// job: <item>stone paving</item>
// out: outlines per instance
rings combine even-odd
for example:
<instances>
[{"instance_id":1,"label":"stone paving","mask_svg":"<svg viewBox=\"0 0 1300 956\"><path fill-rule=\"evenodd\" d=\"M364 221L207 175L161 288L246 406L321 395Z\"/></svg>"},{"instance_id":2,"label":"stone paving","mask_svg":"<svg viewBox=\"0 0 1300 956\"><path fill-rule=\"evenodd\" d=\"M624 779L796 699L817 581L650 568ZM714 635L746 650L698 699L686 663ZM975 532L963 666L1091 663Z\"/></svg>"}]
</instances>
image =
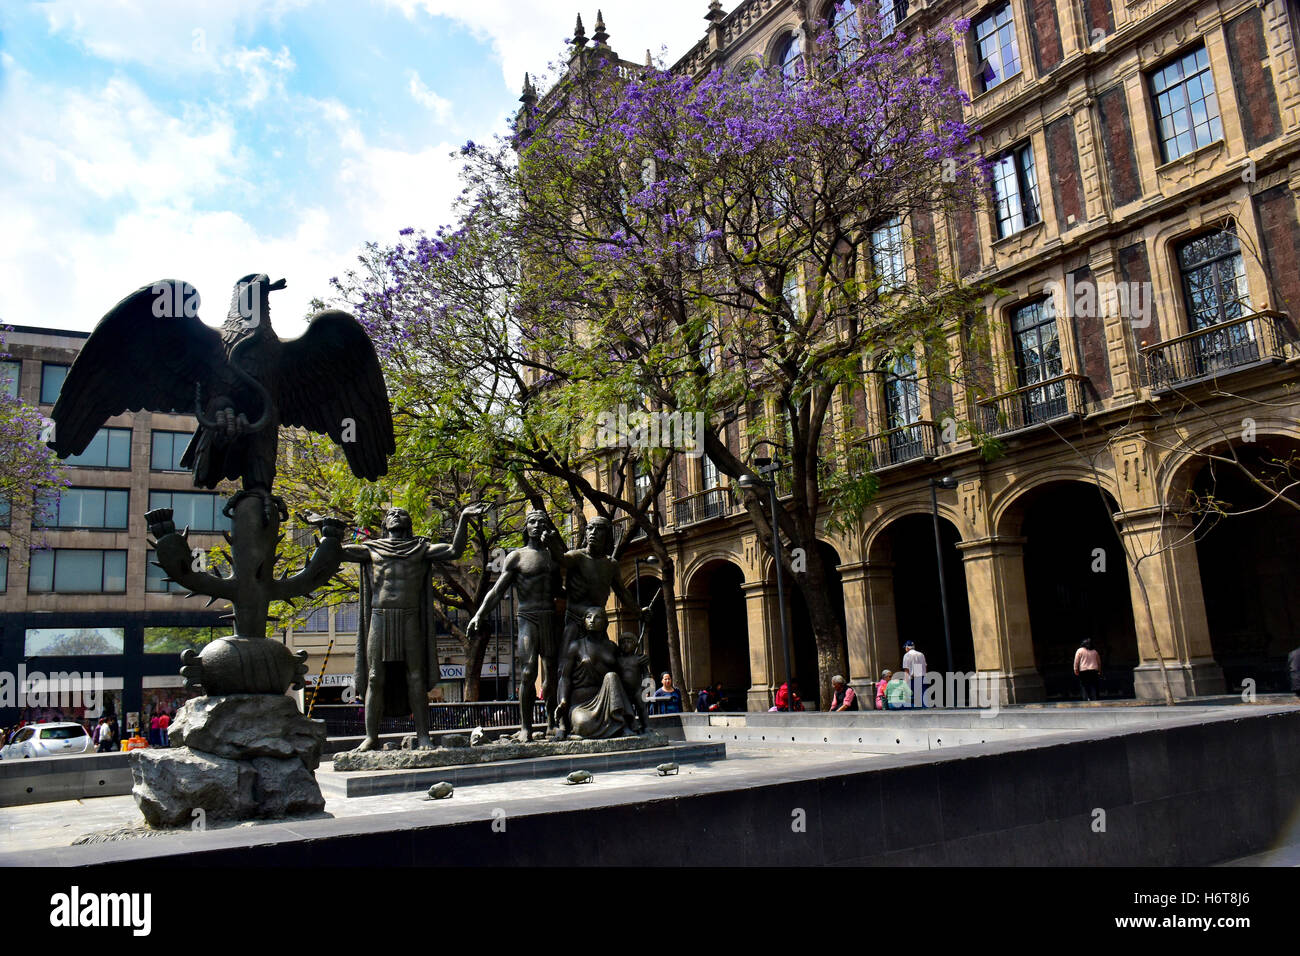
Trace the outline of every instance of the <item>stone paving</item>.
<instances>
[{"instance_id":1,"label":"stone paving","mask_svg":"<svg viewBox=\"0 0 1300 956\"><path fill-rule=\"evenodd\" d=\"M326 800L325 814L338 818L357 817L427 808L432 815L447 807L482 807L486 817L497 803L527 800L543 811L549 803L569 805L573 797L589 793L595 802L606 802L613 791L652 784L668 793L703 780L742 782L749 776L764 776L772 770L804 770L810 777L827 768L844 769L879 758L873 754L806 749L727 747L727 760L681 764L678 774L662 777L652 768L599 773L592 784L568 785L563 775L543 780L526 780L458 787L451 798L434 802L421 793L391 794L346 798L343 787L344 776L322 766L317 777ZM144 825L133 797L128 795L0 808L0 854L67 846L87 835ZM250 829L263 825L255 821L232 825Z\"/></svg>"}]
</instances>

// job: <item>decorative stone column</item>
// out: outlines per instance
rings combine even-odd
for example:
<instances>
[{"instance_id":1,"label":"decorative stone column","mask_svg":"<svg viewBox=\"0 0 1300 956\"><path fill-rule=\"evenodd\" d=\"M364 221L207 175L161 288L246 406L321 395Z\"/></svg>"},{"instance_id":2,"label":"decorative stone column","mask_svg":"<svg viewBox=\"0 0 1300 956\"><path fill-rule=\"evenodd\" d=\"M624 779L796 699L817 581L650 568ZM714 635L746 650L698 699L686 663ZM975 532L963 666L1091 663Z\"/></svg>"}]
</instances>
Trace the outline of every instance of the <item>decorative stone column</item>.
<instances>
[{"instance_id":1,"label":"decorative stone column","mask_svg":"<svg viewBox=\"0 0 1300 956\"><path fill-rule=\"evenodd\" d=\"M849 667L848 682L860 698L859 707L865 709L868 699L874 702L874 676L877 672L877 658L870 639L871 596L870 591L870 578L873 566L863 562L838 565L843 587Z\"/></svg>"},{"instance_id":2,"label":"decorative stone column","mask_svg":"<svg viewBox=\"0 0 1300 956\"><path fill-rule=\"evenodd\" d=\"M1127 553L1132 606L1141 663L1134 670L1135 695L1144 699L1163 699L1166 673L1175 698L1224 693L1225 687L1222 668L1214 661L1193 533L1194 520L1174 515L1159 507L1119 514L1120 537Z\"/></svg>"},{"instance_id":3,"label":"decorative stone column","mask_svg":"<svg viewBox=\"0 0 1300 956\"><path fill-rule=\"evenodd\" d=\"M785 678L778 673L782 667L781 630L778 618L776 590L775 585L759 582L743 582L741 587L746 601L750 659L751 686L747 695L747 711L767 711L773 704L776 690Z\"/></svg>"},{"instance_id":4,"label":"decorative stone column","mask_svg":"<svg viewBox=\"0 0 1300 956\"><path fill-rule=\"evenodd\" d=\"M1041 700L1045 697L1044 684L1036 666L1029 619L1023 561L1025 539L1017 537L990 537L961 543L956 546L962 554L970 611L976 666L982 680L990 682L1002 706Z\"/></svg>"},{"instance_id":5,"label":"decorative stone column","mask_svg":"<svg viewBox=\"0 0 1300 956\"><path fill-rule=\"evenodd\" d=\"M709 679L710 671L711 647L708 612L709 601L707 597L687 596L678 596L676 600L678 621L682 639L682 662L683 674L673 676L682 689L684 710L693 709L693 699L687 699L698 687ZM660 675L655 675L657 682Z\"/></svg>"}]
</instances>

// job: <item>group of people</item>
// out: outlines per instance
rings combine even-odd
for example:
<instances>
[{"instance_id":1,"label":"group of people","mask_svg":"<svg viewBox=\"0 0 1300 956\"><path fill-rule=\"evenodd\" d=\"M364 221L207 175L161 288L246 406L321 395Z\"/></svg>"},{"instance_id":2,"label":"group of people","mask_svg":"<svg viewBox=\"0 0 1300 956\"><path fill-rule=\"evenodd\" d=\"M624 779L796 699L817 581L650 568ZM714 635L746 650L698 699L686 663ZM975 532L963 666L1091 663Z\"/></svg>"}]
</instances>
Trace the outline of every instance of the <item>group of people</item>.
<instances>
[{"instance_id":1,"label":"group of people","mask_svg":"<svg viewBox=\"0 0 1300 956\"><path fill-rule=\"evenodd\" d=\"M114 752L120 748L121 735L117 718L115 712L99 718L91 733L96 752L103 753Z\"/></svg>"},{"instance_id":2,"label":"group of people","mask_svg":"<svg viewBox=\"0 0 1300 956\"><path fill-rule=\"evenodd\" d=\"M175 712L164 709L159 709L152 712L148 719L148 730L147 739L149 746L165 748L170 746L169 731L175 716Z\"/></svg>"}]
</instances>

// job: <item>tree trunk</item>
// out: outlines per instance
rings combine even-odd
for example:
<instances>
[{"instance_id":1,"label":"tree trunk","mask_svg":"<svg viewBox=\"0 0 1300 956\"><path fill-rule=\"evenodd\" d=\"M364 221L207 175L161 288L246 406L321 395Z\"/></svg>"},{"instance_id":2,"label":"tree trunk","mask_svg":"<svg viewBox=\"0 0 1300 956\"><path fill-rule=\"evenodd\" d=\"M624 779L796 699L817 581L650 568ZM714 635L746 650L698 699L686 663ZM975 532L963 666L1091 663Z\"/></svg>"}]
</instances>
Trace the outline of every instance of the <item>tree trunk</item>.
<instances>
[{"instance_id":1,"label":"tree trunk","mask_svg":"<svg viewBox=\"0 0 1300 956\"><path fill-rule=\"evenodd\" d=\"M682 688L683 702L683 710L688 709L686 705L689 691L685 683L680 635L676 612L675 581L675 568L673 562L663 554L659 554L663 571L662 586L662 599L664 603L670 668L675 684Z\"/></svg>"},{"instance_id":2,"label":"tree trunk","mask_svg":"<svg viewBox=\"0 0 1300 956\"><path fill-rule=\"evenodd\" d=\"M464 700L469 701L477 701L481 699L480 694L481 674L488 638L484 630L480 630L477 636L469 640L466 646L466 660L465 689ZM497 639L494 633L493 640Z\"/></svg>"},{"instance_id":3,"label":"tree trunk","mask_svg":"<svg viewBox=\"0 0 1300 956\"><path fill-rule=\"evenodd\" d=\"M849 679L844 631L837 612L831 605L826 586L828 571L816 542L805 551L806 570L787 575L800 589L808 612L816 643L818 666L817 679L819 706L822 710L828 709L831 698L831 678L838 673ZM791 653L793 657L793 645L798 636L791 633ZM784 570L792 571L788 559Z\"/></svg>"}]
</instances>

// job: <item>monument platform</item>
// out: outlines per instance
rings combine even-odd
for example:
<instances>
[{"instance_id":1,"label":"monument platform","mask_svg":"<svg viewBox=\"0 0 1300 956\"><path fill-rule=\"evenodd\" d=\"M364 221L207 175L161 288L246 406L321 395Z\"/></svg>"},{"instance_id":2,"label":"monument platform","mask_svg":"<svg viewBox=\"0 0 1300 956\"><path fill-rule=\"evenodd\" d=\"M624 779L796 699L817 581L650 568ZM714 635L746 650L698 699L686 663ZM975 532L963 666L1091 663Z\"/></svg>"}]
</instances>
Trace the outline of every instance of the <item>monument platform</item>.
<instances>
[{"instance_id":1,"label":"monument platform","mask_svg":"<svg viewBox=\"0 0 1300 956\"><path fill-rule=\"evenodd\" d=\"M317 775L326 798L326 817L250 822L72 846L77 839L141 826L131 796L0 808L0 867L43 865L333 866L348 865L784 866L799 865L1048 865L1195 866L1226 862L1300 843L1300 705L1288 704L1121 709L1144 712L1146 719L1117 721L1117 708L1080 708L1058 714L1007 711L983 720L986 742L951 745L950 734L978 714L907 711L859 715L728 715L728 726L680 721L686 736L726 732L727 759L683 764L679 774L660 777L652 767L601 772L590 785L567 786L563 775L468 786L442 801L407 792L348 799L342 776L322 766ZM829 718L843 716L852 741L832 747ZM894 732L887 743L867 740L866 719ZM907 729L935 734L935 739L908 743ZM1097 809L1105 810L1106 827L1099 830Z\"/></svg>"},{"instance_id":2,"label":"monument platform","mask_svg":"<svg viewBox=\"0 0 1300 956\"><path fill-rule=\"evenodd\" d=\"M334 754L333 761L335 771L378 770L403 770L455 766L558 756L574 756L636 751L667 746L672 741L662 734L651 732L643 735L605 739L536 740L526 743L501 738L493 742L470 747L466 738L464 745L421 749L350 751Z\"/></svg>"},{"instance_id":3,"label":"monument platform","mask_svg":"<svg viewBox=\"0 0 1300 956\"><path fill-rule=\"evenodd\" d=\"M463 761L455 764L439 762L417 763L410 769L364 769L347 771L336 757L333 773L319 778L322 788L349 798L388 793L407 793L427 790L433 784L445 781L456 787L530 780L561 779L574 770L586 770L594 775L616 771L656 767L665 763L686 764L725 760L727 746L719 742L682 743L660 739L657 744L633 749L573 749L544 756L510 757L504 756L475 763L462 758L479 756L490 757L494 751L525 748L504 745L442 750L373 752L359 756L413 756L433 760L459 756ZM527 746L531 748L563 748L567 741L560 744L538 742ZM622 741L610 741L574 741L573 743L612 744Z\"/></svg>"}]
</instances>

